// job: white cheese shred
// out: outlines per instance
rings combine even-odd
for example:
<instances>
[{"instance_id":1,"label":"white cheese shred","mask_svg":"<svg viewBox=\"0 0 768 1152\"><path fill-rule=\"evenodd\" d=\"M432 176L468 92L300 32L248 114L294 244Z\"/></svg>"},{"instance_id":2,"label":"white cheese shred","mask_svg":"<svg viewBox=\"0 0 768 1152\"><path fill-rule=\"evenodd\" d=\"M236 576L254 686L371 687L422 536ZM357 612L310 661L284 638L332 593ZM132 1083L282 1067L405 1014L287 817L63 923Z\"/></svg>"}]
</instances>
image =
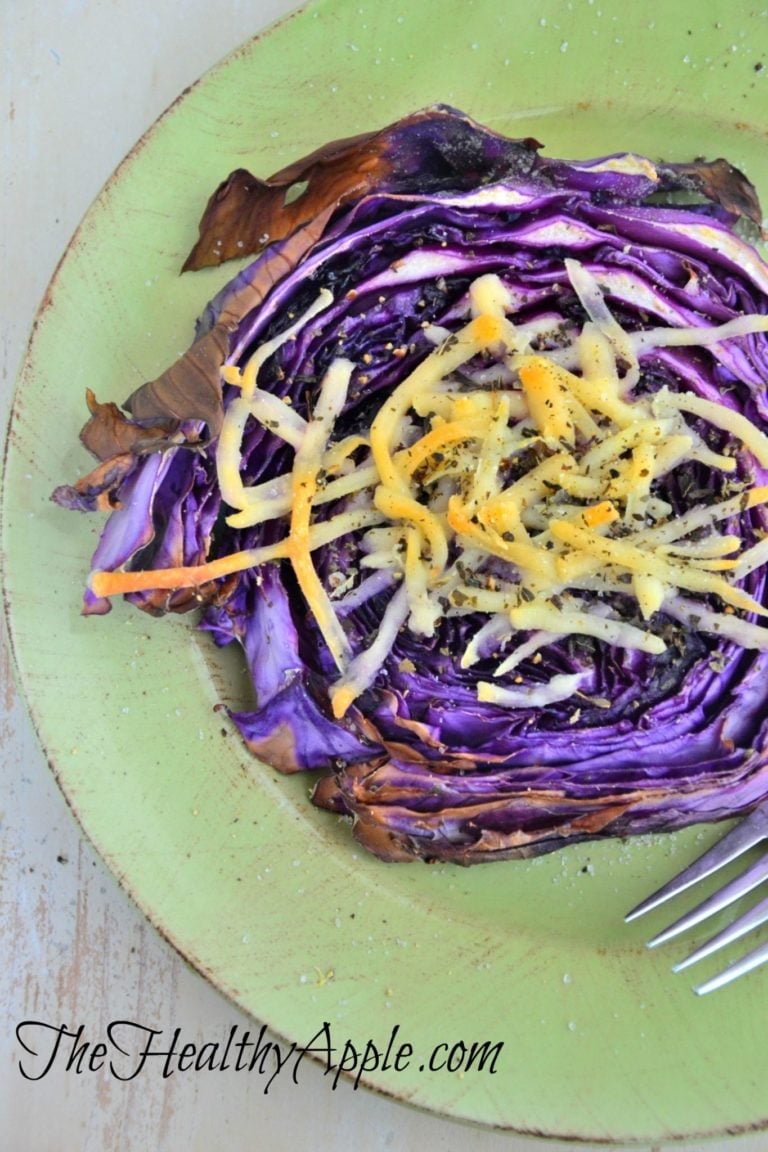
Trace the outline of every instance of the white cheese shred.
<instances>
[{"instance_id":1,"label":"white cheese shred","mask_svg":"<svg viewBox=\"0 0 768 1152\"><path fill-rule=\"evenodd\" d=\"M494 703L506 708L522 709L527 708L542 708L568 699L581 688L588 676L587 673L557 674L548 683L517 688L505 688L493 683L482 681L478 684L478 699L482 702Z\"/></svg>"}]
</instances>

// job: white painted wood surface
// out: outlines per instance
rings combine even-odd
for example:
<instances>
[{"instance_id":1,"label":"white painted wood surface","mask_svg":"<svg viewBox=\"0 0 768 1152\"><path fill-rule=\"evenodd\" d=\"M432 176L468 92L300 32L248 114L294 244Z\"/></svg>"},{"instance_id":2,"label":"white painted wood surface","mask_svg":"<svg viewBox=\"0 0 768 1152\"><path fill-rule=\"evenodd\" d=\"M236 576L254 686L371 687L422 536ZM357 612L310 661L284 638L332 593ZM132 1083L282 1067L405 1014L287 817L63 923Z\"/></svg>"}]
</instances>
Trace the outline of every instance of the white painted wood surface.
<instances>
[{"instance_id":1,"label":"white painted wood surface","mask_svg":"<svg viewBox=\"0 0 768 1152\"><path fill-rule=\"evenodd\" d=\"M0 667L0 866L0 1009L0 1147L5 1152L143 1152L232 1150L437 1149L447 1152L553 1152L573 1145L529 1140L438 1119L343 1083L334 1093L318 1067L303 1065L299 1085L277 1078L266 1096L262 1079L222 1072L193 1072L164 1079L157 1069L124 1084L106 1074L66 1072L60 1062L40 1081L25 1081L18 1068L25 1055L14 1034L18 1022L31 1019L84 1028L87 1038L100 1039L109 1020L128 1019L171 1033L178 1026L192 1043L220 1039L232 1025L253 1030L253 1025L175 954L130 902L82 836L53 780L14 685L4 645ZM5 425L16 373L38 302L74 228L110 173L138 138L181 90L221 57L295 5L280 0L0 0L3 115L1 145L0 313L3 330L1 406ZM766 1147L766 1136L755 1135L706 1146L710 1151L755 1152Z\"/></svg>"}]
</instances>

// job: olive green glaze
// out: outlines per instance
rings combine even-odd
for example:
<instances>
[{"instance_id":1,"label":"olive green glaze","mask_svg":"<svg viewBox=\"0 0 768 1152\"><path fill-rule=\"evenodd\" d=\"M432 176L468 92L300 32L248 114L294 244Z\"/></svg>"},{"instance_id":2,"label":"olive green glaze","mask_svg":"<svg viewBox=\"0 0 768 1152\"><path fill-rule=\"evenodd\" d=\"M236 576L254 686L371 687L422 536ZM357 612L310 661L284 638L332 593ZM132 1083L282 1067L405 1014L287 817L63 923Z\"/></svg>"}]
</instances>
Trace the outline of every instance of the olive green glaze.
<instances>
[{"instance_id":1,"label":"olive green glaze","mask_svg":"<svg viewBox=\"0 0 768 1152\"><path fill-rule=\"evenodd\" d=\"M416 1051L408 1071L371 1073L364 1083L439 1112L527 1132L647 1141L765 1123L768 1119L767 973L700 1001L670 967L680 948L647 953L641 942L664 918L624 927L622 913L715 836L711 829L568 850L552 857L471 868L383 865L356 849L345 824L309 806L305 779L285 779L249 759L218 707L248 694L236 653L217 654L189 619L151 620L120 604L107 619L79 616L80 592L99 523L58 509L47 499L53 486L87 469L77 440L85 388L119 401L187 345L195 315L231 270L176 277L210 189L236 165L266 175L331 138L368 129L436 100L455 104L496 129L540 139L549 153L580 158L628 148L675 160L727 155L768 194L768 66L768 22L759 5L572 0L561 2L324 0L290 18L213 70L163 117L115 174L81 226L49 290L20 379L9 441L4 496L7 601L19 675L47 755L83 827L127 889L170 941L221 989L284 1036L305 1043L327 1019L337 1038L385 1043L395 1022ZM419 1064L438 1043L504 1040L496 1073L421 1073Z\"/></svg>"}]
</instances>

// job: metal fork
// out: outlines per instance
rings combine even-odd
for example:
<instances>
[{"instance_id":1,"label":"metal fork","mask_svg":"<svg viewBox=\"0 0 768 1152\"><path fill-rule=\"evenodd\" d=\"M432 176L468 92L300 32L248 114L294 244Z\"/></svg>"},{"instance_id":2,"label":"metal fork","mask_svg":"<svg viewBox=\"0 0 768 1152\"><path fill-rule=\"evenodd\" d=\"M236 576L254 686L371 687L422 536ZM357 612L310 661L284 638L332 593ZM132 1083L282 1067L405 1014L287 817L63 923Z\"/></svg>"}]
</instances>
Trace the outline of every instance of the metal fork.
<instances>
[{"instance_id":1,"label":"metal fork","mask_svg":"<svg viewBox=\"0 0 768 1152\"><path fill-rule=\"evenodd\" d=\"M768 837L768 804L757 808L745 819L733 828L715 845L674 878L630 911L624 919L629 922L654 909L716 872ZM738 876L648 941L648 947L654 948L674 938L720 911L757 887L768 875L768 852ZM768 897L766 897L673 967L673 972L678 972L717 951L768 921ZM768 941L755 949L717 975L694 988L697 994L702 995L720 988L768 961Z\"/></svg>"}]
</instances>

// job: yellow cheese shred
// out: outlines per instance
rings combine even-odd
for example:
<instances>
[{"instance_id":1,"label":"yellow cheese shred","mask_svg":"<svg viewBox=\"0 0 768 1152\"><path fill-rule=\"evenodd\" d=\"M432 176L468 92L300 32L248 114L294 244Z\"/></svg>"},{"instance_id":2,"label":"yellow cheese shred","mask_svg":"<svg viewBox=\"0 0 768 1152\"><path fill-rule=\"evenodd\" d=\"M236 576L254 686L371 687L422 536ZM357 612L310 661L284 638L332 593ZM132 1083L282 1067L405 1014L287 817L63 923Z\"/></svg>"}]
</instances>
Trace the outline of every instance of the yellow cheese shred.
<instances>
[{"instance_id":1,"label":"yellow cheese shred","mask_svg":"<svg viewBox=\"0 0 768 1152\"><path fill-rule=\"evenodd\" d=\"M289 555L297 580L326 643L339 669L343 671L352 655L349 643L327 593L315 569L311 558L310 525L312 504L317 490L317 477L322 465L323 455L335 421L345 405L349 382L354 366L349 360L338 359L332 362L324 378L313 415L305 436L295 455L292 479L292 505L288 546Z\"/></svg>"}]
</instances>

